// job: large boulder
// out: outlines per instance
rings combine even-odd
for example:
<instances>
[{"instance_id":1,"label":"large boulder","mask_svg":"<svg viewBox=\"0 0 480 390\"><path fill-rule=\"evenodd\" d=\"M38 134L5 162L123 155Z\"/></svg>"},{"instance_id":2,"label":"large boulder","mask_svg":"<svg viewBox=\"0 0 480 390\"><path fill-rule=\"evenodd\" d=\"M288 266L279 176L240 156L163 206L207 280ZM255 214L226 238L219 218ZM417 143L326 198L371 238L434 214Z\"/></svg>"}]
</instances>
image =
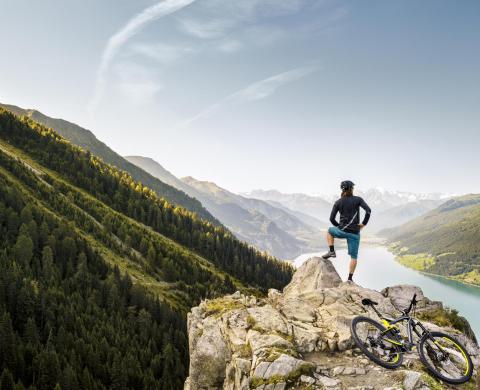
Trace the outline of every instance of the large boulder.
<instances>
[{"instance_id":1,"label":"large boulder","mask_svg":"<svg viewBox=\"0 0 480 390\"><path fill-rule=\"evenodd\" d=\"M190 362L190 389L219 388L223 383L226 375L225 368L231 357L229 346L223 336L220 325L215 317L207 317L202 323L202 327L190 330L191 339L195 341L190 344L191 351Z\"/></svg>"},{"instance_id":2,"label":"large boulder","mask_svg":"<svg viewBox=\"0 0 480 390\"><path fill-rule=\"evenodd\" d=\"M313 257L302 264L302 265L295 273L290 283L285 287L284 292L285 297L293 296L303 294L310 292L315 292L321 289L326 288L338 287L342 281L331 261L318 257Z\"/></svg>"}]
</instances>

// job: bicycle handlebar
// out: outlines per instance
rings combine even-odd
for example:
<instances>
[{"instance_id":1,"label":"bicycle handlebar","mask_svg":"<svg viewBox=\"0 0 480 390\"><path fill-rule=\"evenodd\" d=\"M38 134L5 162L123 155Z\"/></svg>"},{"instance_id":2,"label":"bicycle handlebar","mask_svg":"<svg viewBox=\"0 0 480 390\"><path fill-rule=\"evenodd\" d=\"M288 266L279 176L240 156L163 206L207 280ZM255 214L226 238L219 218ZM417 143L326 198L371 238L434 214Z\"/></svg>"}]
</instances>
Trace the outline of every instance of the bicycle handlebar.
<instances>
[{"instance_id":1,"label":"bicycle handlebar","mask_svg":"<svg viewBox=\"0 0 480 390\"><path fill-rule=\"evenodd\" d=\"M412 299L408 308L409 309L404 310L405 315L408 315L412 309L417 303L418 301L416 300L417 294L415 293Z\"/></svg>"}]
</instances>

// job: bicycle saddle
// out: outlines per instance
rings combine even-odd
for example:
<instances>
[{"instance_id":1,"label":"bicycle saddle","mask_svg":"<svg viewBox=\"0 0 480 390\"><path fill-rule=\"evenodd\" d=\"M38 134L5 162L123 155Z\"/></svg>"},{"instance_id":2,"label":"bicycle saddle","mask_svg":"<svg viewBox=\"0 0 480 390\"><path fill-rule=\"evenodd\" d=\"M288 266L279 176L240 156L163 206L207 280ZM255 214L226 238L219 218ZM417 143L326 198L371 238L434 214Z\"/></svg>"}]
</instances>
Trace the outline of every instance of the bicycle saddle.
<instances>
[{"instance_id":1,"label":"bicycle saddle","mask_svg":"<svg viewBox=\"0 0 480 390\"><path fill-rule=\"evenodd\" d=\"M364 298L363 300L362 298L362 305L368 306L369 305L378 305L378 303L368 298Z\"/></svg>"}]
</instances>

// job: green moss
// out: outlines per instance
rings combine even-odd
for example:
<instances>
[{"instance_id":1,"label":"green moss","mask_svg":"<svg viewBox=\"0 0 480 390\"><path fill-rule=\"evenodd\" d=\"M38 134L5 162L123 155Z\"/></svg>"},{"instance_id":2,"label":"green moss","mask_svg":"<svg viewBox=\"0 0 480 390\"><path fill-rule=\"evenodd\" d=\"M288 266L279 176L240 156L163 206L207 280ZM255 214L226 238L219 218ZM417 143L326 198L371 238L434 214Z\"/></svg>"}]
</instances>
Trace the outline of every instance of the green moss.
<instances>
[{"instance_id":1,"label":"green moss","mask_svg":"<svg viewBox=\"0 0 480 390\"><path fill-rule=\"evenodd\" d=\"M256 388L264 384L265 384L265 380L263 378L259 378L256 377L252 378L250 383L252 388Z\"/></svg>"},{"instance_id":2,"label":"green moss","mask_svg":"<svg viewBox=\"0 0 480 390\"><path fill-rule=\"evenodd\" d=\"M273 347L268 350L268 354L266 358L264 359L267 361L272 362L282 355L283 354L288 355L294 357L298 357L298 352L292 349L283 348L279 347Z\"/></svg>"},{"instance_id":3,"label":"green moss","mask_svg":"<svg viewBox=\"0 0 480 390\"><path fill-rule=\"evenodd\" d=\"M311 375L314 369L314 365L309 363L305 363L295 370L289 373L285 378L287 382L293 382L297 380L301 375Z\"/></svg>"},{"instance_id":4,"label":"green moss","mask_svg":"<svg viewBox=\"0 0 480 390\"><path fill-rule=\"evenodd\" d=\"M247 318L247 324L249 328L254 328L256 324L256 322L254 318L252 317L254 316L248 315Z\"/></svg>"},{"instance_id":5,"label":"green moss","mask_svg":"<svg viewBox=\"0 0 480 390\"><path fill-rule=\"evenodd\" d=\"M212 315L216 317L220 317L224 313L233 310L242 308L246 307L241 303L232 299L222 298L211 300L206 302L206 316L211 316Z\"/></svg>"},{"instance_id":6,"label":"green moss","mask_svg":"<svg viewBox=\"0 0 480 390\"><path fill-rule=\"evenodd\" d=\"M448 326L458 330L463 333L469 329L468 322L462 317L458 315L458 311L454 309L445 308L427 312L422 312L418 314L418 318L435 324L442 327Z\"/></svg>"},{"instance_id":7,"label":"green moss","mask_svg":"<svg viewBox=\"0 0 480 390\"><path fill-rule=\"evenodd\" d=\"M239 357L246 358L251 358L252 354L252 350L251 349L250 344L243 344L238 351Z\"/></svg>"},{"instance_id":8,"label":"green moss","mask_svg":"<svg viewBox=\"0 0 480 390\"><path fill-rule=\"evenodd\" d=\"M422 374L422 379L429 388L431 390L444 390L444 388L443 384L430 376L431 375L424 374L423 376Z\"/></svg>"}]
</instances>

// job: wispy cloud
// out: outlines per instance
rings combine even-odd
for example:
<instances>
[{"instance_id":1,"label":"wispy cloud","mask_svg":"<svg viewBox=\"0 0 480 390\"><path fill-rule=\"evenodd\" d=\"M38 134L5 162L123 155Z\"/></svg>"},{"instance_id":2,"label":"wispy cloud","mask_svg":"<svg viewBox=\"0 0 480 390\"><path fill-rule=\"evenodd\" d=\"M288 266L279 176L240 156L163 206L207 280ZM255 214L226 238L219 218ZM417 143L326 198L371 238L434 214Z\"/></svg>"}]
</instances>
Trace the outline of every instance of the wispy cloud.
<instances>
[{"instance_id":1,"label":"wispy cloud","mask_svg":"<svg viewBox=\"0 0 480 390\"><path fill-rule=\"evenodd\" d=\"M299 80L319 69L319 65L315 64L301 67L277 74L256 82L230 95L211 105L197 114L177 124L175 128L185 128L199 120L209 118L225 106L261 100L267 98L276 92L280 88L285 85Z\"/></svg>"},{"instance_id":2,"label":"wispy cloud","mask_svg":"<svg viewBox=\"0 0 480 390\"><path fill-rule=\"evenodd\" d=\"M185 55L195 53L196 49L190 46L184 45L170 45L162 43L140 43L134 45L129 49L132 55L140 55L153 60L163 65L169 65L179 59Z\"/></svg>"},{"instance_id":3,"label":"wispy cloud","mask_svg":"<svg viewBox=\"0 0 480 390\"><path fill-rule=\"evenodd\" d=\"M205 39L216 39L221 37L231 31L250 24L254 23L260 19L266 19L277 16L291 14L297 12L306 4L310 3L311 0L246 0L236 1L214 0L204 0L199 4L194 15L190 15L178 18L180 30L187 34L196 38Z\"/></svg>"},{"instance_id":4,"label":"wispy cloud","mask_svg":"<svg viewBox=\"0 0 480 390\"><path fill-rule=\"evenodd\" d=\"M106 83L106 74L115 56L125 43L131 38L140 32L145 26L154 21L171 14L193 3L196 0L164 0L145 9L133 17L116 33L110 38L102 54L100 65L97 71L97 77L93 96L88 107L91 112L97 107L103 95Z\"/></svg>"}]
</instances>

